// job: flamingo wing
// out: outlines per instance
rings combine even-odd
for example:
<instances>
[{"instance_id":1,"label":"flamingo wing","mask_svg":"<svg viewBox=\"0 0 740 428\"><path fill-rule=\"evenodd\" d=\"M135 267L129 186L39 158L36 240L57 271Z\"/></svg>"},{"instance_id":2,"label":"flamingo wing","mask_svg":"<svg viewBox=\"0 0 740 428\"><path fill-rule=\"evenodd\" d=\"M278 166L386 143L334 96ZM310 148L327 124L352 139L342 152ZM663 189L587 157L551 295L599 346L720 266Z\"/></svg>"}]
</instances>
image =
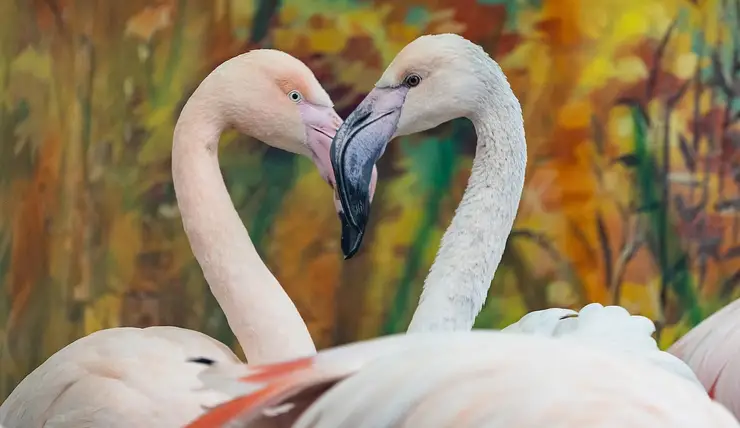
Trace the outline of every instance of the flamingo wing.
<instances>
[{"instance_id":1,"label":"flamingo wing","mask_svg":"<svg viewBox=\"0 0 740 428\"><path fill-rule=\"evenodd\" d=\"M740 427L725 408L711 401L706 394L672 374L662 371L633 356L615 356L596 348L558 339L487 331L475 331L391 336L323 351L314 357L268 366L235 366L225 369L215 366L201 375L205 386L232 394L234 398L193 422L188 428L291 426L295 428L320 427L325 428L416 427L511 427L532 428L546 426L558 428L587 426L601 428L628 426L638 428Z\"/></svg>"},{"instance_id":2,"label":"flamingo wing","mask_svg":"<svg viewBox=\"0 0 740 428\"><path fill-rule=\"evenodd\" d=\"M740 416L740 298L723 308L706 319L671 346L667 351L685 362L695 373L699 380L712 398L726 406L738 419Z\"/></svg>"},{"instance_id":3,"label":"flamingo wing","mask_svg":"<svg viewBox=\"0 0 740 428\"><path fill-rule=\"evenodd\" d=\"M234 364L239 361L232 351L223 344L199 332L173 327L150 327L145 329L133 328L117 328L98 331L76 341L54 354L24 379L0 406L0 423L10 427L83 427L104 426L112 428L138 426L181 426L201 414L204 406L215 406L230 397L210 390L196 390L201 384L198 376L207 366L196 362ZM194 363L187 360L192 356L202 357ZM169 403L170 407L162 407L163 402Z\"/></svg>"}]
</instances>

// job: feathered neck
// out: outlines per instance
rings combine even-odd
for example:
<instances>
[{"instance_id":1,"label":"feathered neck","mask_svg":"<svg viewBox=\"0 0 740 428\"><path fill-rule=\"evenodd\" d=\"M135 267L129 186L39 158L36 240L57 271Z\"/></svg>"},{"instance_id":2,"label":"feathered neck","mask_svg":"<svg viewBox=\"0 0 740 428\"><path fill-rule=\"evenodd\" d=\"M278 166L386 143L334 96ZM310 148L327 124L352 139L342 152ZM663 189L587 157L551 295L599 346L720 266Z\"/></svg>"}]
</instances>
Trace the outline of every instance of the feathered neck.
<instances>
[{"instance_id":1,"label":"feathered neck","mask_svg":"<svg viewBox=\"0 0 740 428\"><path fill-rule=\"evenodd\" d=\"M468 185L451 223L443 236L436 258L425 281L419 304L409 327L408 332L470 330L485 301L490 284L501 258L516 215L523 188L527 156L523 120L520 105L507 82L505 87L491 88L490 95L482 100L480 109L471 116L478 137L476 153Z\"/></svg>"}]
</instances>

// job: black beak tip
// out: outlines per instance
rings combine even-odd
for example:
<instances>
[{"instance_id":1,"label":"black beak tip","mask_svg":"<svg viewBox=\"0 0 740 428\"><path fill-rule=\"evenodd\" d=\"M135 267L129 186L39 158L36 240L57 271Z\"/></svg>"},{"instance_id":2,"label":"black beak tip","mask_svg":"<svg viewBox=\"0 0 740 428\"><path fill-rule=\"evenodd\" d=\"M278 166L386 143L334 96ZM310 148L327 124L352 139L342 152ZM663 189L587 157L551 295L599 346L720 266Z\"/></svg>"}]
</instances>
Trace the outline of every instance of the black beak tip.
<instances>
[{"instance_id":1,"label":"black beak tip","mask_svg":"<svg viewBox=\"0 0 740 428\"><path fill-rule=\"evenodd\" d=\"M359 251L364 233L361 231L357 231L355 230L353 239L350 239L351 245L348 249L343 245L344 260L349 260Z\"/></svg>"},{"instance_id":2,"label":"black beak tip","mask_svg":"<svg viewBox=\"0 0 740 428\"><path fill-rule=\"evenodd\" d=\"M345 261L351 258L359 251L364 235L364 228L359 228L348 222L343 212L339 214L342 226L341 237L341 246Z\"/></svg>"}]
</instances>

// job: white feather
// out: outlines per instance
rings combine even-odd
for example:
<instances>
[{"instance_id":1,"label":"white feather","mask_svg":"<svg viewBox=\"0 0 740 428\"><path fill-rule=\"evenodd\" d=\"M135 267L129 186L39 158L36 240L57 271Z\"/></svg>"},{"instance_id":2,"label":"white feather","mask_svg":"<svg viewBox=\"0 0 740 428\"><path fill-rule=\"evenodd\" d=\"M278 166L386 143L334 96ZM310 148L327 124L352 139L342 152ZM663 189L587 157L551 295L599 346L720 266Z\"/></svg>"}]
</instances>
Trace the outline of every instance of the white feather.
<instances>
[{"instance_id":1,"label":"white feather","mask_svg":"<svg viewBox=\"0 0 740 428\"><path fill-rule=\"evenodd\" d=\"M603 306L597 303L592 303L582 308L580 312L557 308L531 312L515 323L501 330L508 333L530 334L564 339L603 349L618 354L629 354L643 359L685 379L703 390L705 390L694 373L684 362L667 352L661 351L652 335L655 331L654 323L644 316L631 315L625 308L618 306Z\"/></svg>"}]
</instances>

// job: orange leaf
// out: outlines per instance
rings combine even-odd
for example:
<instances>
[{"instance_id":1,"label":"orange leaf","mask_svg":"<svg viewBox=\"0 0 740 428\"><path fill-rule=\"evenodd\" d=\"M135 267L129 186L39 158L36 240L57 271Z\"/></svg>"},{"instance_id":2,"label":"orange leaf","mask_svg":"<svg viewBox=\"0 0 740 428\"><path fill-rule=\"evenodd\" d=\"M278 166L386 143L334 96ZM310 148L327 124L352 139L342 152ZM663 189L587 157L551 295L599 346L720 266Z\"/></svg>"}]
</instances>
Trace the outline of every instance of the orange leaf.
<instances>
[{"instance_id":1,"label":"orange leaf","mask_svg":"<svg viewBox=\"0 0 740 428\"><path fill-rule=\"evenodd\" d=\"M160 6L147 7L143 10L129 19L126 25L125 34L134 36L147 41L157 32L169 26L171 22L172 8L168 5L158 5Z\"/></svg>"}]
</instances>

